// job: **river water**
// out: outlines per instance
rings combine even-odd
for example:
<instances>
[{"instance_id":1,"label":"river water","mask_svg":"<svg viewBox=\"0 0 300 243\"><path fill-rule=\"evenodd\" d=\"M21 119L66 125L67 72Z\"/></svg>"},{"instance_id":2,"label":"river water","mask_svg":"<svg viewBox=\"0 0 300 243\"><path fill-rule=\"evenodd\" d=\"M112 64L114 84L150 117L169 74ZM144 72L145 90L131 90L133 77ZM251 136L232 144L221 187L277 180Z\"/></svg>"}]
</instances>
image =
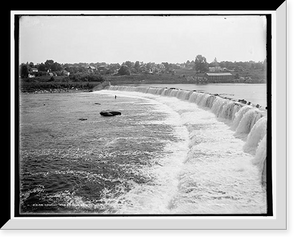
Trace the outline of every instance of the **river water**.
<instances>
[{"instance_id":1,"label":"river water","mask_svg":"<svg viewBox=\"0 0 300 243\"><path fill-rule=\"evenodd\" d=\"M172 84L150 84L132 85L134 86L149 87L147 86L160 87L166 87L171 88L171 87L188 90L196 90L220 95L238 100L239 99L244 99L253 103L258 104L263 107L267 106L267 84L258 84L236 83L214 83L212 84Z\"/></svg>"},{"instance_id":2,"label":"river water","mask_svg":"<svg viewBox=\"0 0 300 243\"><path fill-rule=\"evenodd\" d=\"M262 180L266 143L265 139L266 119L263 112L248 106L237 106L232 104L230 100L214 99L199 93L178 92L168 89L156 89L146 90L142 87L138 90L133 87L111 87L111 89L87 93L25 94L21 95L20 115L20 213L25 214L102 214L106 215L143 214L185 214L263 214L267 212L266 190ZM122 111L122 116L106 117L99 116L99 111L108 109Z\"/></svg>"}]
</instances>

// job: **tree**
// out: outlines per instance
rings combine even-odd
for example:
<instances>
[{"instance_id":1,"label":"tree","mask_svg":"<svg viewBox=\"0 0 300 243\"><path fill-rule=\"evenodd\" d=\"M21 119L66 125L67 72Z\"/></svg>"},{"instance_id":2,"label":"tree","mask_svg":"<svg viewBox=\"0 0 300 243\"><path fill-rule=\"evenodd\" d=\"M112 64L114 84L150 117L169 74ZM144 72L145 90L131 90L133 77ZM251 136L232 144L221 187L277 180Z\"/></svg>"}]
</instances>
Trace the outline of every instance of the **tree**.
<instances>
[{"instance_id":1,"label":"tree","mask_svg":"<svg viewBox=\"0 0 300 243\"><path fill-rule=\"evenodd\" d=\"M20 67L20 72L21 78L27 78L28 76L28 72L29 74L28 70L28 66L26 64L22 63Z\"/></svg>"},{"instance_id":2,"label":"tree","mask_svg":"<svg viewBox=\"0 0 300 243\"><path fill-rule=\"evenodd\" d=\"M120 69L121 65L118 63L112 63L108 65L109 71L111 73L115 73L116 70Z\"/></svg>"},{"instance_id":3,"label":"tree","mask_svg":"<svg viewBox=\"0 0 300 243\"><path fill-rule=\"evenodd\" d=\"M126 61L126 62L122 64L125 65L131 70L134 66L134 63L130 61Z\"/></svg>"},{"instance_id":4,"label":"tree","mask_svg":"<svg viewBox=\"0 0 300 243\"><path fill-rule=\"evenodd\" d=\"M138 72L140 71L140 62L138 61L136 61L134 65L134 67L137 73Z\"/></svg>"},{"instance_id":5,"label":"tree","mask_svg":"<svg viewBox=\"0 0 300 243\"><path fill-rule=\"evenodd\" d=\"M170 66L168 62L163 62L161 63L165 66L165 70L168 72L170 68Z\"/></svg>"},{"instance_id":6,"label":"tree","mask_svg":"<svg viewBox=\"0 0 300 243\"><path fill-rule=\"evenodd\" d=\"M262 70L265 71L267 66L267 62L266 58L265 58L262 65Z\"/></svg>"},{"instance_id":7,"label":"tree","mask_svg":"<svg viewBox=\"0 0 300 243\"><path fill-rule=\"evenodd\" d=\"M61 71L62 69L62 68L61 64L60 64L56 62L55 62L50 66L52 67L50 67L52 71Z\"/></svg>"},{"instance_id":8,"label":"tree","mask_svg":"<svg viewBox=\"0 0 300 243\"><path fill-rule=\"evenodd\" d=\"M195 68L196 72L205 72L209 70L208 68L208 64L206 60L206 58L201 55L197 55L195 59Z\"/></svg>"},{"instance_id":9,"label":"tree","mask_svg":"<svg viewBox=\"0 0 300 243\"><path fill-rule=\"evenodd\" d=\"M118 74L121 75L130 75L130 73L129 69L127 65L122 65L120 69L118 70Z\"/></svg>"},{"instance_id":10,"label":"tree","mask_svg":"<svg viewBox=\"0 0 300 243\"><path fill-rule=\"evenodd\" d=\"M150 68L151 70L153 66L151 62L150 62L146 64L146 68L149 72Z\"/></svg>"},{"instance_id":11,"label":"tree","mask_svg":"<svg viewBox=\"0 0 300 243\"><path fill-rule=\"evenodd\" d=\"M42 63L38 65L38 71L46 71L46 67L44 63Z\"/></svg>"},{"instance_id":12,"label":"tree","mask_svg":"<svg viewBox=\"0 0 300 243\"><path fill-rule=\"evenodd\" d=\"M46 60L45 64L46 68L47 69L51 69L51 68L54 63L54 61L52 60Z\"/></svg>"}]
</instances>

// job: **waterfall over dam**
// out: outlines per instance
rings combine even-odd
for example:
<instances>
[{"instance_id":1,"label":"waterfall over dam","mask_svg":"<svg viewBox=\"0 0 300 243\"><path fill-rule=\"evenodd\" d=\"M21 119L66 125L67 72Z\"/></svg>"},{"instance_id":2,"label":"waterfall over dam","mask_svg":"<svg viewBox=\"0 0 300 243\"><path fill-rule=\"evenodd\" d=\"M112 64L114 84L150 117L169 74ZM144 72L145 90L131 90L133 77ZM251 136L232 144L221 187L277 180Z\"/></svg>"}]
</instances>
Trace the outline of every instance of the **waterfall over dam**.
<instances>
[{"instance_id":1,"label":"waterfall over dam","mask_svg":"<svg viewBox=\"0 0 300 243\"><path fill-rule=\"evenodd\" d=\"M257 166L261 175L261 182L264 186L266 182L266 152L267 147L266 142L267 118L267 114L266 110L257 108L253 105L244 104L235 100L215 94L204 93L196 90L192 91L172 88L150 87L115 86L109 86L104 89L111 90L133 92L138 92L171 97L175 97L181 100L190 102L196 104L201 109L207 110L213 113L219 121L221 121L228 125L234 132L234 137L241 139L245 142L243 149L244 152L253 155L253 164ZM201 119L200 117L199 123L201 123Z\"/></svg>"}]
</instances>

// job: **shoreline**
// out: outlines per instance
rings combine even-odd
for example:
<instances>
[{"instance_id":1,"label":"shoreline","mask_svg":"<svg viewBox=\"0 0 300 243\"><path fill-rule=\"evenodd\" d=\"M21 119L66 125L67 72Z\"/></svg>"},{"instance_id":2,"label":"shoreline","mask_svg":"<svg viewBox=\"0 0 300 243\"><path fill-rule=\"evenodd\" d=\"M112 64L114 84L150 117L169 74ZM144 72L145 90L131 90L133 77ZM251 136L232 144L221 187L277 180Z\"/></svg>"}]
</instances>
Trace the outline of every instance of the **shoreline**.
<instances>
[{"instance_id":1,"label":"shoreline","mask_svg":"<svg viewBox=\"0 0 300 243\"><path fill-rule=\"evenodd\" d=\"M92 88L76 87L76 89L73 85L71 88L50 88L46 89L40 88L34 88L29 90L23 91L25 90L20 90L20 94L36 94L63 93L74 93L91 92L98 91L104 89L106 89L111 86L138 87L131 84L113 85L109 82L105 81L105 82L95 85L94 84ZM214 94L209 92L205 92L201 90L187 90L179 88L170 88L168 89L182 90L189 91L198 92L221 97L221 98L231 100L235 102L238 102L243 105L251 105L255 107L254 103L252 102L247 103L249 102L247 100L241 99L236 99L217 94ZM265 110L260 104L255 104L259 106L257 108ZM150 86L148 87L155 88L161 88L160 86ZM170 83L166 83L167 86ZM155 83L151 84L155 85ZM230 84L232 83L227 83Z\"/></svg>"},{"instance_id":2,"label":"shoreline","mask_svg":"<svg viewBox=\"0 0 300 243\"><path fill-rule=\"evenodd\" d=\"M44 89L37 89L28 91L24 91L20 90L20 94L38 94L61 93L76 93L87 92L91 92L94 90L90 89L80 89L76 88L72 89L62 89L56 88L58 89L48 89L50 90Z\"/></svg>"},{"instance_id":3,"label":"shoreline","mask_svg":"<svg viewBox=\"0 0 300 243\"><path fill-rule=\"evenodd\" d=\"M64 93L85 92L91 92L95 90L100 90L111 84L109 82L105 81L80 82L59 82L55 81L49 82L27 82L21 81L19 84L19 92L22 93L31 93L35 94L40 93Z\"/></svg>"},{"instance_id":4,"label":"shoreline","mask_svg":"<svg viewBox=\"0 0 300 243\"><path fill-rule=\"evenodd\" d=\"M127 82L105 81L103 82L88 82L84 84L78 83L67 83L69 84L61 83L29 83L25 85L21 84L19 88L20 93L58 93L81 92L90 92L99 90L104 89L108 86L122 86L149 85L164 84L168 85L175 84L190 84L199 85L195 83L163 82ZM262 84L260 83L246 83L248 82L240 83L218 83L212 82L210 83L206 83L201 85L218 84L223 84L221 85L228 84ZM154 86L148 86L151 87L156 87Z\"/></svg>"}]
</instances>

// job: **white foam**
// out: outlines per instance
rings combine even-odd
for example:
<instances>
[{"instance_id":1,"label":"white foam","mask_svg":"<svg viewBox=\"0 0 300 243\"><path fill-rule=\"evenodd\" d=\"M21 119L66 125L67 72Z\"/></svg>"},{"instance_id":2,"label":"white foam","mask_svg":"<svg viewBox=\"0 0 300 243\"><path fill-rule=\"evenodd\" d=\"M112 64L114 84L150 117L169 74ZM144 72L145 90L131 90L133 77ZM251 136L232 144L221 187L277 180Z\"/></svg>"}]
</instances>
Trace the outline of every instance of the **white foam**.
<instances>
[{"instance_id":1,"label":"white foam","mask_svg":"<svg viewBox=\"0 0 300 243\"><path fill-rule=\"evenodd\" d=\"M252 154L255 155L257 147L259 143L265 135L266 134L267 122L267 118L265 117L263 117L257 121L253 127L247 138L247 140L244 146L244 151Z\"/></svg>"},{"instance_id":2,"label":"white foam","mask_svg":"<svg viewBox=\"0 0 300 243\"><path fill-rule=\"evenodd\" d=\"M257 151L254 158L252 159L252 163L257 166L258 170L259 170L260 180L262 184L265 184L266 182L266 163L267 157L266 152L267 150L266 135L265 135L258 145Z\"/></svg>"},{"instance_id":3,"label":"white foam","mask_svg":"<svg viewBox=\"0 0 300 243\"><path fill-rule=\"evenodd\" d=\"M251 106L245 106L240 109L233 105L226 110L221 109L233 102L222 100L218 97L212 98L207 94L181 92L177 90L159 89L151 89L151 93L161 92L162 96L147 93L116 91L101 91L115 96L115 94L144 99L156 105L155 111L167 113L168 117L164 122L174 127L174 134L182 140L175 142L170 142L164 149L165 156L159 158L155 166L148 168L150 174L155 175L155 183L147 185L135 185L134 189L119 198L122 203L118 205L118 212L123 213L217 213L266 213L265 191L260 184L260 170L252 164L253 156L243 151L244 141L235 137L235 129L239 127L238 131L247 134L255 124L259 115ZM217 120L216 116L233 119L232 130L223 122ZM245 115L249 110L253 110L246 117ZM213 113L206 108L211 107ZM179 100L172 96L179 96ZM199 106L205 108L199 110Z\"/></svg>"}]
</instances>

